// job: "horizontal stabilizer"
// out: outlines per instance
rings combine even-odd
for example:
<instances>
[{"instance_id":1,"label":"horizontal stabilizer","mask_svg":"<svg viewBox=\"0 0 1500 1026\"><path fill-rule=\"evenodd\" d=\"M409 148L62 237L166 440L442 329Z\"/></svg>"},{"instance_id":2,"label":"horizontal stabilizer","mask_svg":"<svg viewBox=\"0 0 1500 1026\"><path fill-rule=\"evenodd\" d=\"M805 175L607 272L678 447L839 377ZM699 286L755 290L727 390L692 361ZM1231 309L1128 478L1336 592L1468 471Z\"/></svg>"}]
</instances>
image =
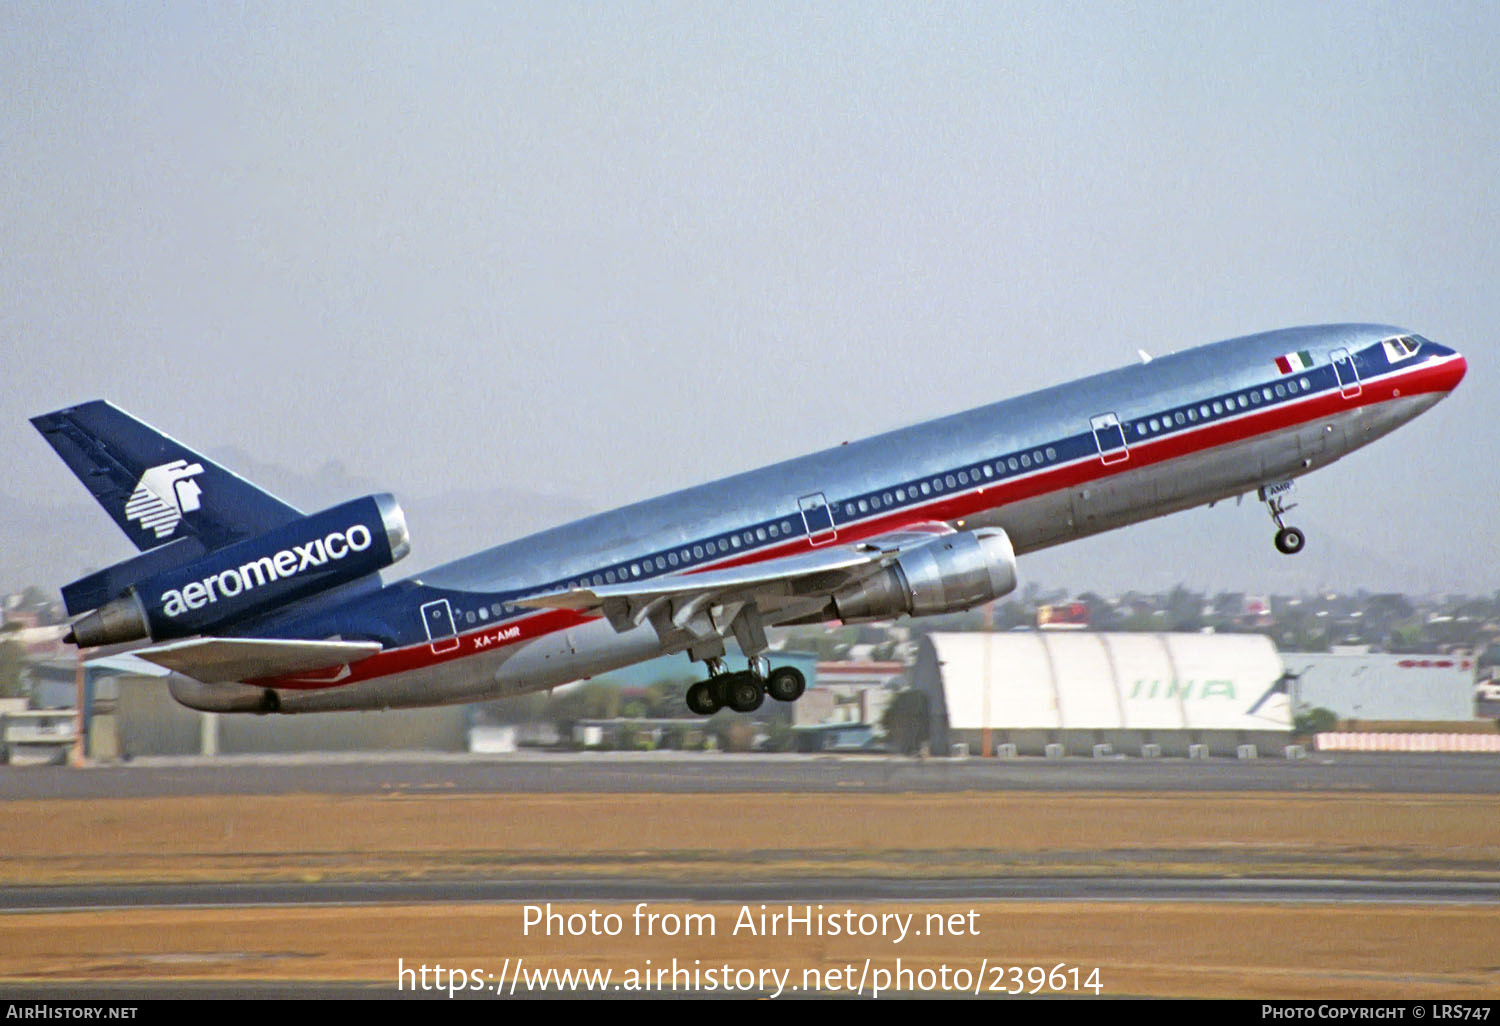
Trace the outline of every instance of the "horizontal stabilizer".
<instances>
[{"instance_id":1,"label":"horizontal stabilizer","mask_svg":"<svg viewBox=\"0 0 1500 1026\"><path fill-rule=\"evenodd\" d=\"M68 616L75 616L103 605L140 581L157 573L175 568L206 554L203 545L196 537L187 536L146 551L130 559L96 572L63 586L61 590Z\"/></svg>"},{"instance_id":2,"label":"horizontal stabilizer","mask_svg":"<svg viewBox=\"0 0 1500 1026\"><path fill-rule=\"evenodd\" d=\"M328 669L356 662L377 654L383 647L377 642L320 641L288 639L250 639L211 637L167 644L136 650L132 655L206 683L217 683L248 680Z\"/></svg>"}]
</instances>

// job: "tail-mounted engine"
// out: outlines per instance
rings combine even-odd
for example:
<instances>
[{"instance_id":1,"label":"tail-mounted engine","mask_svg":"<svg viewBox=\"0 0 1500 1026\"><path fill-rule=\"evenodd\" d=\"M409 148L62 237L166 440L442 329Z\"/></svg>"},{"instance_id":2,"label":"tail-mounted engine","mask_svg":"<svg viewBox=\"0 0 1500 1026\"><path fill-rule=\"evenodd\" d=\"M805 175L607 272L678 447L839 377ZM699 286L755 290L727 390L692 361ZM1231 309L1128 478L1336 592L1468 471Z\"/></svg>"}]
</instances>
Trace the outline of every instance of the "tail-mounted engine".
<instances>
[{"instance_id":1,"label":"tail-mounted engine","mask_svg":"<svg viewBox=\"0 0 1500 1026\"><path fill-rule=\"evenodd\" d=\"M192 561L146 577L73 624L71 639L82 648L147 638L157 641L202 634L344 584L391 565L409 552L409 537L403 513L393 496L381 494L357 499L308 516L254 538L222 548Z\"/></svg>"},{"instance_id":2,"label":"tail-mounted engine","mask_svg":"<svg viewBox=\"0 0 1500 1026\"><path fill-rule=\"evenodd\" d=\"M914 550L902 553L893 564L875 575L833 594L833 605L838 618L846 622L891 618L904 614L922 616L962 611L1003 596L1015 589L1017 583L1015 553L1007 534L1000 528L945 535Z\"/></svg>"}]
</instances>

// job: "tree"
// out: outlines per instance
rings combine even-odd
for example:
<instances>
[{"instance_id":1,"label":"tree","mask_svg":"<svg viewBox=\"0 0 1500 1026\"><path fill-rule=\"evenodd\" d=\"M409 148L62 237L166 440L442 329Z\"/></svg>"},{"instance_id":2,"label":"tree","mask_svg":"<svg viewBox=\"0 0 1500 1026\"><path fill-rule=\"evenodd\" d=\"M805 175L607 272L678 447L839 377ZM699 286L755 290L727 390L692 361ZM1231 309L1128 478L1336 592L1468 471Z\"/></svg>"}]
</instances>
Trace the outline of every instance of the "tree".
<instances>
[{"instance_id":1,"label":"tree","mask_svg":"<svg viewBox=\"0 0 1500 1026\"><path fill-rule=\"evenodd\" d=\"M1321 707L1305 708L1294 716L1294 732L1299 735L1308 735L1331 731L1337 726L1337 715L1330 710Z\"/></svg>"},{"instance_id":2,"label":"tree","mask_svg":"<svg viewBox=\"0 0 1500 1026\"><path fill-rule=\"evenodd\" d=\"M25 649L21 644L12 640L2 640L0 644L0 699L21 696L21 675L27 664Z\"/></svg>"},{"instance_id":3,"label":"tree","mask_svg":"<svg viewBox=\"0 0 1500 1026\"><path fill-rule=\"evenodd\" d=\"M927 695L915 689L907 688L898 692L887 706L881 721L888 743L901 754L914 755L930 737L930 715Z\"/></svg>"},{"instance_id":4,"label":"tree","mask_svg":"<svg viewBox=\"0 0 1500 1026\"><path fill-rule=\"evenodd\" d=\"M576 721L591 719L613 719L620 714L620 693L618 687L606 681L595 680L555 695L549 700L548 717L564 736L570 735Z\"/></svg>"},{"instance_id":5,"label":"tree","mask_svg":"<svg viewBox=\"0 0 1500 1026\"><path fill-rule=\"evenodd\" d=\"M1168 628L1173 631L1197 631L1203 627L1203 615L1204 601L1203 596L1178 585L1173 590L1167 598L1167 614Z\"/></svg>"}]
</instances>

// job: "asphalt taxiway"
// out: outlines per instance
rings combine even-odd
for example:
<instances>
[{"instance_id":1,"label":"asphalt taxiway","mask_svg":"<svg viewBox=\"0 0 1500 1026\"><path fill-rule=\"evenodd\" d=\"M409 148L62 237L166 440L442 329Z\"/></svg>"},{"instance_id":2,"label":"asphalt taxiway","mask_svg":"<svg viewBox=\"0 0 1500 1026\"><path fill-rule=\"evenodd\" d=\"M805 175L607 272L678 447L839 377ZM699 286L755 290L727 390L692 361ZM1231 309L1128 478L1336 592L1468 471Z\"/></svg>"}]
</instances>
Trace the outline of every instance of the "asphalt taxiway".
<instances>
[{"instance_id":1,"label":"asphalt taxiway","mask_svg":"<svg viewBox=\"0 0 1500 1026\"><path fill-rule=\"evenodd\" d=\"M919 793L1024 791L1173 792L1294 792L1500 795L1500 755L1324 754L1302 759L1157 759L1119 758L917 759L888 756L737 755L717 753L586 753L489 756L435 754L361 755L254 756L159 758L81 769L54 766L0 767L0 800L221 795L436 793L460 794L637 793Z\"/></svg>"}]
</instances>

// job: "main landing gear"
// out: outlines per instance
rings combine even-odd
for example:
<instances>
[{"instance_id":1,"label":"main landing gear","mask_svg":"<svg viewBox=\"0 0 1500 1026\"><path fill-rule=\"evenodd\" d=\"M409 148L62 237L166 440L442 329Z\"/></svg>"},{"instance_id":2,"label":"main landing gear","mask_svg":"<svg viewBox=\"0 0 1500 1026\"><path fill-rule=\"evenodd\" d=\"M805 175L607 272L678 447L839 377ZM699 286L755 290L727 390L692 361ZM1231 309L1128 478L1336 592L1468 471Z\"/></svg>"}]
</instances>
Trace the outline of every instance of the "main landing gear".
<instances>
[{"instance_id":1,"label":"main landing gear","mask_svg":"<svg viewBox=\"0 0 1500 1026\"><path fill-rule=\"evenodd\" d=\"M1277 550L1290 556L1298 553L1305 547L1305 535L1300 529L1286 525L1283 520L1284 514L1295 508L1295 504L1287 505L1284 500L1290 489L1290 482L1283 485L1262 487L1259 491L1259 497L1266 505L1278 529L1273 539Z\"/></svg>"},{"instance_id":2,"label":"main landing gear","mask_svg":"<svg viewBox=\"0 0 1500 1026\"><path fill-rule=\"evenodd\" d=\"M691 686L686 693L686 703L690 711L699 715L709 716L726 707L741 713L753 712L761 706L767 694L777 701L793 702L805 692L806 683L804 675L794 667L784 666L771 670L763 656L750 659L750 668L741 672L727 673L722 659L707 660L711 676Z\"/></svg>"}]
</instances>

